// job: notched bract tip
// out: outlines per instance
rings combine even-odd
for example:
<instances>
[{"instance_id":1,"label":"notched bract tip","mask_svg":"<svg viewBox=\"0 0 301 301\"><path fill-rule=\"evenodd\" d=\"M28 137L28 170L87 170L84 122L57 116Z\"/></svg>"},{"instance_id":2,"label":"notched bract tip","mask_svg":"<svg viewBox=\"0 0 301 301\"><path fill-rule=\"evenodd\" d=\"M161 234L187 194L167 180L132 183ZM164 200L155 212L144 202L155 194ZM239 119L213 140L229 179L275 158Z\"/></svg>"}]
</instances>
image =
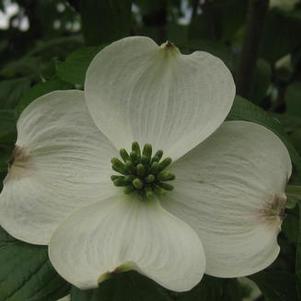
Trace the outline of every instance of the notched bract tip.
<instances>
[{"instance_id":1,"label":"notched bract tip","mask_svg":"<svg viewBox=\"0 0 301 301\"><path fill-rule=\"evenodd\" d=\"M180 52L178 48L171 42L170 41L166 41L166 42L160 45L160 48L164 50L166 54L180 54Z\"/></svg>"},{"instance_id":2,"label":"notched bract tip","mask_svg":"<svg viewBox=\"0 0 301 301\"><path fill-rule=\"evenodd\" d=\"M135 269L136 266L135 263L131 262L127 262L119 266L112 271L111 272L107 272L101 275L98 279L98 284L99 284L105 281L110 279L116 275L124 272L128 272Z\"/></svg>"},{"instance_id":3,"label":"notched bract tip","mask_svg":"<svg viewBox=\"0 0 301 301\"><path fill-rule=\"evenodd\" d=\"M167 41L163 44L165 48L175 48L175 46L172 42L168 41Z\"/></svg>"},{"instance_id":4,"label":"notched bract tip","mask_svg":"<svg viewBox=\"0 0 301 301\"><path fill-rule=\"evenodd\" d=\"M23 147L21 147L17 145L15 145L15 147L13 151L10 159L8 163L8 174L6 178L5 177L5 182L9 179L17 179L24 175L28 170L28 167L30 163L30 156L28 151Z\"/></svg>"},{"instance_id":5,"label":"notched bract tip","mask_svg":"<svg viewBox=\"0 0 301 301\"><path fill-rule=\"evenodd\" d=\"M264 208L260 210L260 216L264 221L266 223L269 225L275 225L280 226L286 215L285 214L285 209L287 201L287 198L285 194L278 194L276 193L266 202Z\"/></svg>"}]
</instances>

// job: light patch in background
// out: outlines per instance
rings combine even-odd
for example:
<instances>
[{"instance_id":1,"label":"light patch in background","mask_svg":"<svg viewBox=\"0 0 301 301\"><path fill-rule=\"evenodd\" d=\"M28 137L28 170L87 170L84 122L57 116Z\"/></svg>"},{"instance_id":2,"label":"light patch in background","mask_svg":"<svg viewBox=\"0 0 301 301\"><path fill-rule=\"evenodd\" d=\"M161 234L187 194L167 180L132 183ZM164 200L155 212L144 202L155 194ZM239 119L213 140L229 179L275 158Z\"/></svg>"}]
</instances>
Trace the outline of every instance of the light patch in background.
<instances>
[{"instance_id":1,"label":"light patch in background","mask_svg":"<svg viewBox=\"0 0 301 301\"><path fill-rule=\"evenodd\" d=\"M189 3L188 0L184 0L182 1L181 2L181 10L183 13L183 15L180 19L179 17L178 23L181 25L188 25L190 23L192 15L192 8Z\"/></svg>"},{"instance_id":2,"label":"light patch in background","mask_svg":"<svg viewBox=\"0 0 301 301\"><path fill-rule=\"evenodd\" d=\"M55 20L53 23L53 28L57 30L61 28L61 21L59 20Z\"/></svg>"},{"instance_id":3,"label":"light patch in background","mask_svg":"<svg viewBox=\"0 0 301 301\"><path fill-rule=\"evenodd\" d=\"M192 15L192 8L190 5L188 0L182 0L181 3L181 11L183 14L183 16L178 19L178 24L183 25L187 25L190 23ZM137 23L141 24L142 22L141 10L140 9L137 5L133 3L131 9L135 19Z\"/></svg>"},{"instance_id":4,"label":"light patch in background","mask_svg":"<svg viewBox=\"0 0 301 301\"><path fill-rule=\"evenodd\" d=\"M262 297L262 294L255 282L250 279L246 277L240 277L242 278L238 278L239 283L249 292L248 296L244 297L242 301L254 301L258 300L261 295Z\"/></svg>"},{"instance_id":5,"label":"light patch in background","mask_svg":"<svg viewBox=\"0 0 301 301\"><path fill-rule=\"evenodd\" d=\"M135 3L132 3L131 10L135 19L138 24L141 24L142 22L142 18L141 14L140 9Z\"/></svg>"},{"instance_id":6,"label":"light patch in background","mask_svg":"<svg viewBox=\"0 0 301 301\"><path fill-rule=\"evenodd\" d=\"M3 2L4 10L5 11L0 11L0 30L4 30L8 29L10 25L10 21L11 17L16 16L20 12L20 8L18 4L14 3L11 3L11 1L7 0ZM29 22L27 17L25 16L17 16L12 22L12 26L22 31L27 31L29 27Z\"/></svg>"},{"instance_id":7,"label":"light patch in background","mask_svg":"<svg viewBox=\"0 0 301 301\"><path fill-rule=\"evenodd\" d=\"M58 3L56 7L58 12L62 13L63 12L65 11L66 7L63 3Z\"/></svg>"},{"instance_id":8,"label":"light patch in background","mask_svg":"<svg viewBox=\"0 0 301 301\"><path fill-rule=\"evenodd\" d=\"M4 12L0 10L0 29L8 29L9 25L9 21L12 16L16 14L19 10L19 6L18 5L14 3L10 3L10 1L4 1L4 5L3 3L4 8Z\"/></svg>"},{"instance_id":9,"label":"light patch in background","mask_svg":"<svg viewBox=\"0 0 301 301\"><path fill-rule=\"evenodd\" d=\"M276 7L278 7L282 9L289 10L293 9L293 8L298 2L298 0L271 0L270 2L270 6L271 8Z\"/></svg>"},{"instance_id":10,"label":"light patch in background","mask_svg":"<svg viewBox=\"0 0 301 301\"><path fill-rule=\"evenodd\" d=\"M56 301L71 301L71 297L72 296L68 295L67 296Z\"/></svg>"}]
</instances>

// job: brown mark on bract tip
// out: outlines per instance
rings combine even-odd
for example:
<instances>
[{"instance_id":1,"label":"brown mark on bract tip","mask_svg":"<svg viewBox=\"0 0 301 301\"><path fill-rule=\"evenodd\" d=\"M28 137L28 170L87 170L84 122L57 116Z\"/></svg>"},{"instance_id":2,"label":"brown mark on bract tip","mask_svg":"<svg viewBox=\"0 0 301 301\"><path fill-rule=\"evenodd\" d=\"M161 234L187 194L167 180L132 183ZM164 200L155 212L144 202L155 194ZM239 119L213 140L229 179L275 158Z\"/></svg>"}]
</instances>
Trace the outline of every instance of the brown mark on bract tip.
<instances>
[{"instance_id":1,"label":"brown mark on bract tip","mask_svg":"<svg viewBox=\"0 0 301 301\"><path fill-rule=\"evenodd\" d=\"M173 56L179 54L180 54L179 50L172 42L168 41L164 42L166 43L161 44L160 48L163 50L164 55L168 57Z\"/></svg>"},{"instance_id":2,"label":"brown mark on bract tip","mask_svg":"<svg viewBox=\"0 0 301 301\"><path fill-rule=\"evenodd\" d=\"M267 224L271 226L276 225L280 227L282 222L284 219L286 215L285 214L285 209L287 201L287 197L284 193L280 194L275 193L277 194L273 194L271 198L266 201L263 208L259 211L261 219Z\"/></svg>"},{"instance_id":3,"label":"brown mark on bract tip","mask_svg":"<svg viewBox=\"0 0 301 301\"><path fill-rule=\"evenodd\" d=\"M5 180L6 181L10 179L17 179L24 175L26 172L28 168L27 168L30 162L30 156L28 152L24 147L21 147L17 145L15 145L15 147L9 160L8 165L8 174Z\"/></svg>"},{"instance_id":4,"label":"brown mark on bract tip","mask_svg":"<svg viewBox=\"0 0 301 301\"><path fill-rule=\"evenodd\" d=\"M169 41L166 41L165 46L165 48L174 48L175 47L173 43Z\"/></svg>"},{"instance_id":5,"label":"brown mark on bract tip","mask_svg":"<svg viewBox=\"0 0 301 301\"><path fill-rule=\"evenodd\" d=\"M118 274L125 272L127 272L131 270L133 270L133 266L136 265L131 262L127 262L117 267L113 270L105 273L101 275L98 279L98 283L104 282L105 281L117 275Z\"/></svg>"}]
</instances>

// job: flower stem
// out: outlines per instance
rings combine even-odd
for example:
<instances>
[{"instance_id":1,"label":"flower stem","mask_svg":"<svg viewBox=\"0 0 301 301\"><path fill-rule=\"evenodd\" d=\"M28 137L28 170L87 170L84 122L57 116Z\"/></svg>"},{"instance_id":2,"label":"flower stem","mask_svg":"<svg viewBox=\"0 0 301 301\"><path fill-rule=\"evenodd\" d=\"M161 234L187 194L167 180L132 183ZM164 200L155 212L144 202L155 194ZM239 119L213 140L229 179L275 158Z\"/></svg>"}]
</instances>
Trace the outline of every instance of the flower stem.
<instances>
[{"instance_id":1,"label":"flower stem","mask_svg":"<svg viewBox=\"0 0 301 301\"><path fill-rule=\"evenodd\" d=\"M246 32L242 49L238 71L236 76L237 86L237 90L238 94L244 97L248 97L250 92L251 85L253 78L255 70L258 54L260 43L262 36L265 18L266 17L269 5L269 0L249 0L246 25Z\"/></svg>"}]
</instances>

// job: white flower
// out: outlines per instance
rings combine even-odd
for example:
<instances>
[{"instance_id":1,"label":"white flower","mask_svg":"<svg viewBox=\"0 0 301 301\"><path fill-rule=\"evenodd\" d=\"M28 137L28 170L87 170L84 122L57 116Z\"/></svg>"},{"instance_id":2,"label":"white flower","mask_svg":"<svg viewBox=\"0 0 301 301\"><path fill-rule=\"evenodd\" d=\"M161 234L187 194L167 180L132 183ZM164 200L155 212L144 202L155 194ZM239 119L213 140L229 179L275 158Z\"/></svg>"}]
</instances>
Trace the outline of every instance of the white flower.
<instances>
[{"instance_id":1,"label":"white flower","mask_svg":"<svg viewBox=\"0 0 301 301\"><path fill-rule=\"evenodd\" d=\"M277 239L286 200L284 190L292 168L288 152L280 139L267 129L254 123L240 121L224 122L233 102L235 90L232 74L219 59L207 53L198 51L190 55L182 55L177 48L168 42L159 47L151 39L144 37L129 37L116 42L105 48L94 58L87 72L85 91L61 91L48 94L36 100L22 114L18 122L17 148L0 199L1 224L11 235L31 243L49 245L50 260L59 273L68 281L82 289L95 287L113 272L135 269L167 288L176 291L188 291L200 281L204 272L213 276L234 277L252 274L270 265L279 253ZM112 171L111 158L118 157L119 148L126 163L114 158ZM129 156L123 148L129 151L133 142L133 153ZM92 122L88 109L96 125ZM151 149L155 155L152 160Z\"/></svg>"}]
</instances>

